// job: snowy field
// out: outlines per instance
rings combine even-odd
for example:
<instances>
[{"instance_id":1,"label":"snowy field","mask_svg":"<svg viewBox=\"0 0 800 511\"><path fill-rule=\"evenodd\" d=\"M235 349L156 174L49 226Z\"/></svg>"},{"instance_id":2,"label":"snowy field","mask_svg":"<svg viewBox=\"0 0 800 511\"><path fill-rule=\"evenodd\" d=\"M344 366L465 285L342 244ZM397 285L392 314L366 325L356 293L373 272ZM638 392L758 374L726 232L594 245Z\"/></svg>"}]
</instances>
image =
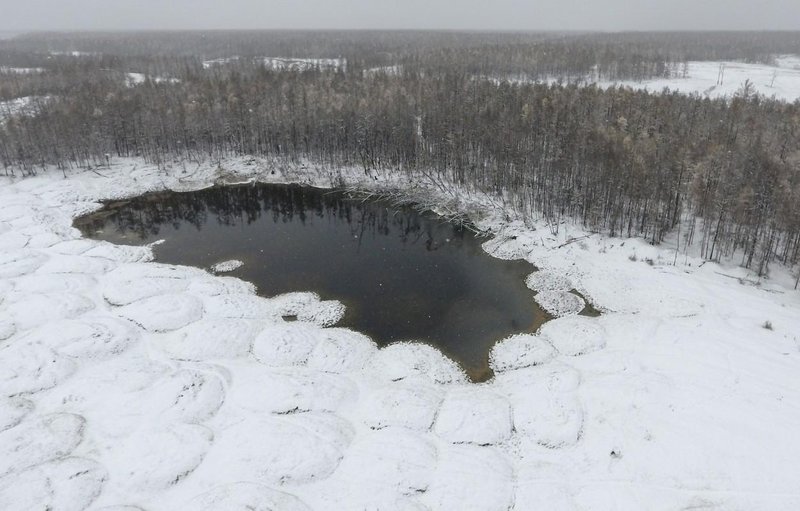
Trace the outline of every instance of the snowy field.
<instances>
[{"instance_id":1,"label":"snowy field","mask_svg":"<svg viewBox=\"0 0 800 511\"><path fill-rule=\"evenodd\" d=\"M150 76L142 73L128 72L125 75L126 86L132 87L143 84L149 79L155 83L179 83L180 79L168 77Z\"/></svg>"},{"instance_id":2,"label":"snowy field","mask_svg":"<svg viewBox=\"0 0 800 511\"><path fill-rule=\"evenodd\" d=\"M666 88L684 93L695 93L713 98L731 97L742 87L746 80L750 80L755 92L766 97L793 102L800 98L800 68L790 65L800 63L800 59L779 59L776 66L730 62L689 62L687 78L680 78L649 80L641 82L623 81L615 84L601 81L600 86L621 85L658 92ZM718 78L722 68L722 83L718 85Z\"/></svg>"},{"instance_id":3,"label":"snowy field","mask_svg":"<svg viewBox=\"0 0 800 511\"><path fill-rule=\"evenodd\" d=\"M346 59L334 58L297 58L275 57L260 57L253 59L263 64L266 68L279 71L304 71L316 69L325 70L334 70L341 69L346 70ZM237 61L241 57L235 56L233 57L221 58L203 61L202 66L206 69L210 69L215 67L225 65Z\"/></svg>"},{"instance_id":4,"label":"snowy field","mask_svg":"<svg viewBox=\"0 0 800 511\"><path fill-rule=\"evenodd\" d=\"M800 57L793 55L776 56L775 65L750 64L738 62L708 61L692 61L687 63L686 76L666 79L655 79L640 81L602 81L589 77L579 82L586 84L595 84L602 87L622 86L654 92L660 92L666 89L687 94L696 94L712 98L729 98L739 91L748 79L752 84L753 91L766 97L792 102L800 98ZM509 78L505 79L493 78L497 82L506 80L517 83L527 83L532 80L521 78ZM559 77L552 77L546 83L555 83L559 81Z\"/></svg>"},{"instance_id":5,"label":"snowy field","mask_svg":"<svg viewBox=\"0 0 800 511\"><path fill-rule=\"evenodd\" d=\"M19 74L36 74L45 72L45 68L24 68L14 67L0 66L0 73Z\"/></svg>"},{"instance_id":6,"label":"snowy field","mask_svg":"<svg viewBox=\"0 0 800 511\"><path fill-rule=\"evenodd\" d=\"M99 207L96 201L163 189L190 190L208 186L218 179L216 165L164 172L135 161L119 161L108 170L72 172L67 180L58 171L26 179L0 178L0 509L231 510L677 510L799 510L798 462L800 455L800 296L788 274L775 268L771 279L757 284L745 270L700 261L671 252L634 239L609 239L562 224L556 237L548 227L500 221L505 215L478 196L464 197L465 205L484 208L479 224L496 232L484 249L499 258L525 258L541 269L526 281L534 290L555 295L575 287L605 313L597 319L568 314L547 324L535 335L516 335L498 344L491 355L496 378L484 384L469 384L457 366L424 344L396 344L381 350L363 334L335 327L344 306L304 292L260 299L248 283L193 268L153 264L149 247L123 247L81 238L71 218ZM329 184L334 175L265 162L223 161L226 182L252 179ZM393 185L368 179L364 186ZM297 322L283 322L286 314L298 315Z\"/></svg>"}]
</instances>

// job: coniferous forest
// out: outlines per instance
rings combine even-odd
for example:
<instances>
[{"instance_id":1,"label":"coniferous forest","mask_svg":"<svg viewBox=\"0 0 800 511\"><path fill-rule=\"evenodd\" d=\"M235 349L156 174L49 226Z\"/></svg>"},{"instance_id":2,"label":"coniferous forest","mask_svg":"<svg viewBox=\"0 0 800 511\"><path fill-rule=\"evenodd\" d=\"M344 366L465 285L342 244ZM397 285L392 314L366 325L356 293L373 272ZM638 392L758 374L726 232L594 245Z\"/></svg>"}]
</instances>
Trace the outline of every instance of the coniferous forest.
<instances>
[{"instance_id":1,"label":"coniferous forest","mask_svg":"<svg viewBox=\"0 0 800 511\"><path fill-rule=\"evenodd\" d=\"M700 244L704 257L712 260L738 253L742 264L763 274L773 262L792 266L800 261L800 102L788 103L757 95L746 83L733 98L711 99L703 96L586 85L591 81L680 77L691 60L732 60L769 64L777 54L800 54L800 33L660 33L656 34L360 32L145 32L135 33L30 34L0 42L0 159L6 174L34 174L54 165L58 169L103 165L118 157L139 157L156 164L217 160L230 156L252 155L311 161L330 166L358 166L368 173L399 172L414 176L422 172L438 181L492 194L525 216L578 222L588 228L622 236L640 236L658 244L681 223L688 223L689 241Z\"/></svg>"}]
</instances>

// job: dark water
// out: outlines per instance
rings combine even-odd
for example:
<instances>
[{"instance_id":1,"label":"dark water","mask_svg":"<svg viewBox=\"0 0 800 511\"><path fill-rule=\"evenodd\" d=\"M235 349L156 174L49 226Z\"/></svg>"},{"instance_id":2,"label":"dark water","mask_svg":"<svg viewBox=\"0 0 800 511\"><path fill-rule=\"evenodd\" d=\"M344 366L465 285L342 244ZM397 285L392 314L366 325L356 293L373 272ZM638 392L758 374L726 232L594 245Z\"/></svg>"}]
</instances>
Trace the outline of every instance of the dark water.
<instances>
[{"instance_id":1,"label":"dark water","mask_svg":"<svg viewBox=\"0 0 800 511\"><path fill-rule=\"evenodd\" d=\"M401 340L430 342L462 365L475 382L490 377L487 359L490 348L498 340L514 333L534 330L546 319L523 280L534 268L524 261L503 261L489 256L480 248L485 239L476 238L471 231L430 214L422 214L410 208L350 198L343 193L293 185L258 185L216 187L195 192L150 194L132 200L108 203L104 209L75 221L86 236L124 244L146 244L163 238L167 241L154 249L158 262L208 267L223 260L240 259L246 264L230 274L255 283L261 296L269 296L292 291L315 291L324 299L340 299L348 308L341 324L365 333L381 345Z\"/></svg>"}]
</instances>

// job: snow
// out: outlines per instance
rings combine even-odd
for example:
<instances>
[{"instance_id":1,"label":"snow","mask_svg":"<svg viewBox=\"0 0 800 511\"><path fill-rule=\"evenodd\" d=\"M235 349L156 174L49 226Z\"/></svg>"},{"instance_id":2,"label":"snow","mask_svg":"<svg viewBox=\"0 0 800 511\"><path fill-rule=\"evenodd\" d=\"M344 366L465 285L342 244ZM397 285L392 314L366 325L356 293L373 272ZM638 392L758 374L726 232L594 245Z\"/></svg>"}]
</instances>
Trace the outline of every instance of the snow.
<instances>
[{"instance_id":1,"label":"snow","mask_svg":"<svg viewBox=\"0 0 800 511\"><path fill-rule=\"evenodd\" d=\"M706 263L689 253L674 261L674 243L657 248L637 239L610 239L564 223L555 235L544 223L510 220L487 199L471 193L464 206L485 212L477 224L495 234L483 248L497 257L527 260L539 269L526 280L541 302L549 292L562 297L576 289L604 313L596 318L566 313L533 332L516 334L496 344L489 358L496 377L483 384L470 384L460 367L430 345L402 342L381 349L362 333L337 326L345 306L306 290L270 298L258 297L252 284L199 269L154 263L150 247L122 247L80 238L71 218L99 207L99 201L166 189L198 189L215 182L217 163L198 166L189 176L179 169L158 169L136 160L119 160L101 176L87 171L45 172L30 178L0 177L0 509L288 509L389 509L570 510L709 509L786 510L800 508L796 470L799 453L800 296L788 271L775 265L764 280L735 265ZM265 160L223 161L224 169L239 180L258 179L330 185L339 171ZM365 186L392 186L400 181L392 175L360 181ZM343 169L348 179L360 179L363 171Z\"/></svg>"},{"instance_id":2,"label":"snow","mask_svg":"<svg viewBox=\"0 0 800 511\"><path fill-rule=\"evenodd\" d=\"M512 434L511 411L510 402L500 394L485 387L474 385L456 386L449 390L442 403L436 418L435 431L439 437L448 439L454 444L469 443L483 446L499 444L509 439Z\"/></svg>"},{"instance_id":3,"label":"snow","mask_svg":"<svg viewBox=\"0 0 800 511\"><path fill-rule=\"evenodd\" d=\"M539 337L549 342L560 354L568 356L577 356L599 350L606 346L606 334L603 326L592 318L579 316L564 318L544 324L539 331Z\"/></svg>"},{"instance_id":4,"label":"snow","mask_svg":"<svg viewBox=\"0 0 800 511\"><path fill-rule=\"evenodd\" d=\"M290 494L272 489L267 486L255 483L234 483L216 488L199 496L191 501L188 508L200 511L214 511L223 509L233 511L263 510L300 511L309 511L310 509L294 496Z\"/></svg>"},{"instance_id":5,"label":"snow","mask_svg":"<svg viewBox=\"0 0 800 511\"><path fill-rule=\"evenodd\" d=\"M215 264L211 267L211 271L215 273L226 273L231 272L243 266L245 264L241 261L237 260L228 260Z\"/></svg>"},{"instance_id":6,"label":"snow","mask_svg":"<svg viewBox=\"0 0 800 511\"><path fill-rule=\"evenodd\" d=\"M498 373L509 370L518 369L546 363L552 360L556 354L555 348L545 339L540 336L531 334L517 334L496 343L490 353L490 364L493 370Z\"/></svg>"},{"instance_id":7,"label":"snow","mask_svg":"<svg viewBox=\"0 0 800 511\"><path fill-rule=\"evenodd\" d=\"M598 80L596 76L586 76L576 81L582 84L594 84L603 88L615 87L619 86L659 93L666 89L686 94L696 94L711 98L731 98L739 91L747 80L751 82L754 92L769 98L792 102L800 98L800 55L781 55L775 57L775 65L761 64L754 64L732 61L691 61L687 63L685 75L666 78L648 79L640 81L630 80ZM490 79L496 82L529 83L540 81L547 83L558 83L564 81L572 81L556 75L542 80L534 80L524 77L494 77ZM719 79L722 72L721 84Z\"/></svg>"},{"instance_id":8,"label":"snow","mask_svg":"<svg viewBox=\"0 0 800 511\"><path fill-rule=\"evenodd\" d=\"M208 69L212 68L216 66L220 66L225 65L238 60L240 58L237 56L232 56L232 57L212 59L210 60L205 60L201 63L204 69Z\"/></svg>"},{"instance_id":9,"label":"snow","mask_svg":"<svg viewBox=\"0 0 800 511\"><path fill-rule=\"evenodd\" d=\"M50 100L51 96L27 96L5 101L0 101L0 126L9 118L17 116L35 116L38 112L39 104Z\"/></svg>"},{"instance_id":10,"label":"snow","mask_svg":"<svg viewBox=\"0 0 800 511\"><path fill-rule=\"evenodd\" d=\"M346 59L336 58L296 58L274 57L265 57L259 60L269 69L284 71L282 70L301 71L312 70L317 68L323 70L331 70L346 69Z\"/></svg>"},{"instance_id":11,"label":"snow","mask_svg":"<svg viewBox=\"0 0 800 511\"><path fill-rule=\"evenodd\" d=\"M551 291L547 290L536 294L536 301L541 307L553 316L558 317L580 313L585 306L584 300L568 291Z\"/></svg>"},{"instance_id":12,"label":"snow","mask_svg":"<svg viewBox=\"0 0 800 511\"><path fill-rule=\"evenodd\" d=\"M21 74L36 74L45 72L45 68L22 68L16 67L0 66L0 73Z\"/></svg>"},{"instance_id":13,"label":"snow","mask_svg":"<svg viewBox=\"0 0 800 511\"><path fill-rule=\"evenodd\" d=\"M154 76L148 76L147 74L134 72L126 72L125 77L126 83L130 88L145 83L148 79L156 83L177 83L181 81L177 78Z\"/></svg>"},{"instance_id":14,"label":"snow","mask_svg":"<svg viewBox=\"0 0 800 511\"><path fill-rule=\"evenodd\" d=\"M601 86L619 85L658 92L666 88L688 94L694 93L713 98L731 98L748 79L754 86L754 91L761 95L791 102L800 98L800 70L792 65L795 60L783 58L778 65L750 64L737 62L711 61L692 61L688 63L688 70L686 78L678 78L647 80L641 82L623 81L616 83L600 82ZM722 66L724 70L722 84L716 83Z\"/></svg>"},{"instance_id":15,"label":"snow","mask_svg":"<svg viewBox=\"0 0 800 511\"><path fill-rule=\"evenodd\" d=\"M258 57L253 60L260 63L269 69L279 71L304 71L316 69L325 70L346 70L346 59L340 58L309 58L287 57ZM208 60L204 60L202 63L204 69L211 69L218 66L223 66L237 61L241 58L237 56L226 57Z\"/></svg>"},{"instance_id":16,"label":"snow","mask_svg":"<svg viewBox=\"0 0 800 511\"><path fill-rule=\"evenodd\" d=\"M384 66L370 68L363 70L363 77L388 76L398 76L402 74L403 70L403 65L393 65L389 66Z\"/></svg>"}]
</instances>

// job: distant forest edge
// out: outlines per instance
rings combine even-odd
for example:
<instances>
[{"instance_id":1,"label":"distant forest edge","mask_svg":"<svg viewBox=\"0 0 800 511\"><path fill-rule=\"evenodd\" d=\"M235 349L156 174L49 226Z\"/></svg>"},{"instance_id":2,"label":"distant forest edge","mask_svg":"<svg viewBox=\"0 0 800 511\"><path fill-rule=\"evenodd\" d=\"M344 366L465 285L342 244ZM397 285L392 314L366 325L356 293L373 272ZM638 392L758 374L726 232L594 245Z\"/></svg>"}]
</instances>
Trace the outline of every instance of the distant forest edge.
<instances>
[{"instance_id":1,"label":"distant forest edge","mask_svg":"<svg viewBox=\"0 0 800 511\"><path fill-rule=\"evenodd\" d=\"M759 97L746 85L730 100L568 84L512 83L481 78L514 75L535 78L595 76L614 81L674 76L691 60L742 60L769 64L776 55L800 54L800 33L640 33L620 34L372 32L150 32L140 33L31 34L0 42L0 101L24 101L29 115L0 115L0 158L7 172L32 173L51 164L62 168L106 163L106 156L139 157L158 164L181 159L195 161L245 155L303 158L333 166L360 166L368 173L397 171L415 175L421 170L439 181L491 193L527 217L542 215L555 223L567 218L612 235L641 236L657 244L689 216L688 236L709 260L739 254L743 265L764 275L774 260L790 266L800 262L800 101L792 104Z\"/></svg>"}]
</instances>

